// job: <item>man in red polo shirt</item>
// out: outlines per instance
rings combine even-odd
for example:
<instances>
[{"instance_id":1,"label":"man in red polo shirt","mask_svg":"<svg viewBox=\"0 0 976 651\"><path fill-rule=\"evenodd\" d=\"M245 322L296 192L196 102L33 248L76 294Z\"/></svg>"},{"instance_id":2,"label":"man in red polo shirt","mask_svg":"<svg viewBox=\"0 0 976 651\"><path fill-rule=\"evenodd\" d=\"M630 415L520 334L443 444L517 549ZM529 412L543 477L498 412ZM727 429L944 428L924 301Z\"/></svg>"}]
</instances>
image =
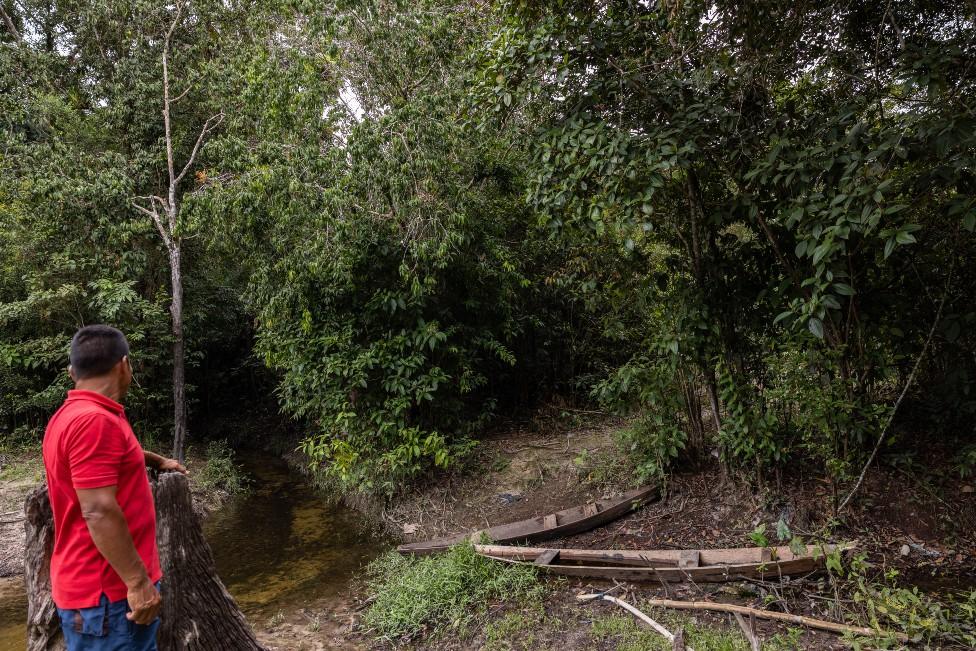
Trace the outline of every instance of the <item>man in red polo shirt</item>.
<instances>
[{"instance_id":1,"label":"man in red polo shirt","mask_svg":"<svg viewBox=\"0 0 976 651\"><path fill-rule=\"evenodd\" d=\"M43 452L55 528L55 539L51 562L52 595L60 616L68 651L96 650L131 651L155 650L161 597L159 591L161 572L156 543L155 510L146 469L147 464L161 470L187 471L177 462L143 450L136 439L121 405L132 379L127 338L118 330L102 324L80 328L71 341L69 373L76 384L61 407L52 417L45 432Z\"/></svg>"}]
</instances>

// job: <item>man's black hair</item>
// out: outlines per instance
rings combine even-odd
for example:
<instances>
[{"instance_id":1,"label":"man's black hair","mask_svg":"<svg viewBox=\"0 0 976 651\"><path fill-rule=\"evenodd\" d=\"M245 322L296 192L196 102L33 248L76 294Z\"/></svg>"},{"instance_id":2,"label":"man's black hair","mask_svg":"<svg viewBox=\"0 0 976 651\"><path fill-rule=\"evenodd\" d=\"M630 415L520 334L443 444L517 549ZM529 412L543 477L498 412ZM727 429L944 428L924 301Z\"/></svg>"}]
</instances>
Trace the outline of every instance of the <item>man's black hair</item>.
<instances>
[{"instance_id":1,"label":"man's black hair","mask_svg":"<svg viewBox=\"0 0 976 651\"><path fill-rule=\"evenodd\" d=\"M129 354L129 347L125 335L117 329L106 325L89 325L78 330L71 341L69 360L76 379L83 379L103 375L113 368L123 357Z\"/></svg>"}]
</instances>

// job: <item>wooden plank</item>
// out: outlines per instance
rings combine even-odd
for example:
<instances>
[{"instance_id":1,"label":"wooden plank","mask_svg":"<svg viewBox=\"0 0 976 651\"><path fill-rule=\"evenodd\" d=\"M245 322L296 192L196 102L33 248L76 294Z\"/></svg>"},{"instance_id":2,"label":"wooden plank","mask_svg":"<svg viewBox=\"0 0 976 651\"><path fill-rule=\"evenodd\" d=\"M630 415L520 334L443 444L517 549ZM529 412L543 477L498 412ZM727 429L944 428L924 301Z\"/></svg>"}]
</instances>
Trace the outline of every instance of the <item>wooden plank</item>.
<instances>
[{"instance_id":1,"label":"wooden plank","mask_svg":"<svg viewBox=\"0 0 976 651\"><path fill-rule=\"evenodd\" d=\"M555 549L548 549L534 559L534 565L541 566L549 565L558 558L561 550Z\"/></svg>"},{"instance_id":2,"label":"wooden plank","mask_svg":"<svg viewBox=\"0 0 976 651\"><path fill-rule=\"evenodd\" d=\"M554 528L537 527L526 530L524 522L498 526L489 530L492 539L498 542L510 542L518 540L534 542L581 533L614 520L631 511L635 502L642 504L652 496L657 494L657 488L644 487L630 491L617 498L600 501L600 512L593 516L586 516L579 505L556 513L558 525ZM533 523L543 524L540 519L534 519Z\"/></svg>"},{"instance_id":3,"label":"wooden plank","mask_svg":"<svg viewBox=\"0 0 976 651\"><path fill-rule=\"evenodd\" d=\"M639 566L676 566L679 552L675 550L651 550L647 551L631 550L597 550L575 549L560 549L560 561L576 561ZM480 554L487 556L495 556L517 560L531 560L548 550L546 548L493 545L475 545L475 550Z\"/></svg>"},{"instance_id":4,"label":"wooden plank","mask_svg":"<svg viewBox=\"0 0 976 651\"><path fill-rule=\"evenodd\" d=\"M543 526L547 529L555 529L558 525L558 516L555 514L549 514L544 517L544 521Z\"/></svg>"},{"instance_id":5,"label":"wooden plank","mask_svg":"<svg viewBox=\"0 0 976 651\"><path fill-rule=\"evenodd\" d=\"M681 568L697 568L700 564L700 552L697 550L685 550L680 552L678 567Z\"/></svg>"},{"instance_id":6,"label":"wooden plank","mask_svg":"<svg viewBox=\"0 0 976 651\"><path fill-rule=\"evenodd\" d=\"M587 503L589 504L584 505L583 510L584 515L588 517L594 516L600 512L600 507L597 502Z\"/></svg>"}]
</instances>

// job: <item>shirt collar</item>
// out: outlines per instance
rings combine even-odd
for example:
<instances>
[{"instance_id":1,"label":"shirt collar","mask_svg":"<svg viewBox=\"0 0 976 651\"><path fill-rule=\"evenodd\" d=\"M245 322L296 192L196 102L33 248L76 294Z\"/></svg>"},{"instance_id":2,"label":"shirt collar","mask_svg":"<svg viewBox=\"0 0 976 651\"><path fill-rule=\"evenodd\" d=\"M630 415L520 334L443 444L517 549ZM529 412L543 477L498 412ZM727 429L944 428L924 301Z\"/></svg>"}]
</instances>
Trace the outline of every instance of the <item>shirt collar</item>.
<instances>
[{"instance_id":1,"label":"shirt collar","mask_svg":"<svg viewBox=\"0 0 976 651\"><path fill-rule=\"evenodd\" d=\"M97 392L86 390L76 390L69 390L67 396L67 401L84 400L96 403L118 414L124 413L124 407L115 401Z\"/></svg>"}]
</instances>

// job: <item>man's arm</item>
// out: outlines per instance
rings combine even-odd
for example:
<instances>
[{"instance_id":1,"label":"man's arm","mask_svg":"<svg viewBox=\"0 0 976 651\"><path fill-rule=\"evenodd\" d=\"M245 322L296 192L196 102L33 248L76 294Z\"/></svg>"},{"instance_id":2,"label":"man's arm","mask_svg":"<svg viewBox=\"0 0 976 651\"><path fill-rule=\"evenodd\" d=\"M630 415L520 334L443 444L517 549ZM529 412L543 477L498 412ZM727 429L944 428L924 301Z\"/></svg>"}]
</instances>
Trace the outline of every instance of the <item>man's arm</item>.
<instances>
[{"instance_id":1,"label":"man's arm","mask_svg":"<svg viewBox=\"0 0 976 651\"><path fill-rule=\"evenodd\" d=\"M144 451L145 461L146 465L159 471L175 471L187 475L188 473L187 469L176 460L167 458L149 451Z\"/></svg>"},{"instance_id":2,"label":"man's arm","mask_svg":"<svg viewBox=\"0 0 976 651\"><path fill-rule=\"evenodd\" d=\"M132 612L126 615L133 623L146 625L154 621L161 606L161 596L152 583L146 569L134 545L125 516L116 498L116 485L91 489L76 489L83 517L96 547L124 582L128 589L127 600Z\"/></svg>"}]
</instances>

